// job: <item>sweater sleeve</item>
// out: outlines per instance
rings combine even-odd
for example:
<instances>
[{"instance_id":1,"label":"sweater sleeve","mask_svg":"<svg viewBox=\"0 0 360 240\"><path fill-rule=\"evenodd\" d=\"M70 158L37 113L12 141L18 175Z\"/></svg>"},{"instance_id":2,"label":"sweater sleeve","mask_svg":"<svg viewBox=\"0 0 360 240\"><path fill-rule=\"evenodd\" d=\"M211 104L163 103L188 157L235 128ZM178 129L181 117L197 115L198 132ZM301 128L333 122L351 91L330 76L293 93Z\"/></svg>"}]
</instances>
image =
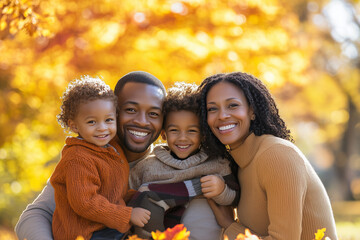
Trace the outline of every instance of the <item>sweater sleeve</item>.
<instances>
[{"instance_id":1,"label":"sweater sleeve","mask_svg":"<svg viewBox=\"0 0 360 240\"><path fill-rule=\"evenodd\" d=\"M216 196L212 198L217 204L222 205L231 205L234 200L236 196L236 191L232 189L229 188L228 185L225 185L223 192Z\"/></svg>"},{"instance_id":2,"label":"sweater sleeve","mask_svg":"<svg viewBox=\"0 0 360 240\"><path fill-rule=\"evenodd\" d=\"M235 205L239 202L240 196L240 187L237 178L233 175L235 174L229 174L227 175L222 177L225 183L225 187L222 193L219 194L219 195L212 198L215 202L221 205L230 205L237 206Z\"/></svg>"},{"instance_id":3,"label":"sweater sleeve","mask_svg":"<svg viewBox=\"0 0 360 240\"><path fill-rule=\"evenodd\" d=\"M125 205L115 204L109 202L107 198L97 193L101 183L99 178L97 169L93 164L89 164L78 162L73 162L67 166L66 180L67 190L67 195L70 205L77 214L85 218L93 221L102 223L110 228L116 229L121 232L126 232L130 227L130 220L132 208Z\"/></svg>"},{"instance_id":4,"label":"sweater sleeve","mask_svg":"<svg viewBox=\"0 0 360 240\"><path fill-rule=\"evenodd\" d=\"M263 239L270 240L275 239L279 240L292 239L300 239L302 230L302 220L305 196L307 185L307 179L305 166L303 160L297 151L290 147L282 145L274 146L263 153L262 153L257 162L257 172L260 184L266 193L269 221L268 232L268 236L263 236Z\"/></svg>"},{"instance_id":5,"label":"sweater sleeve","mask_svg":"<svg viewBox=\"0 0 360 240\"><path fill-rule=\"evenodd\" d=\"M49 180L40 195L34 200L34 202L28 205L21 215L15 227L15 231L18 239L23 240L23 239L32 240L52 240L52 216L54 212L55 207L54 190Z\"/></svg>"}]
</instances>

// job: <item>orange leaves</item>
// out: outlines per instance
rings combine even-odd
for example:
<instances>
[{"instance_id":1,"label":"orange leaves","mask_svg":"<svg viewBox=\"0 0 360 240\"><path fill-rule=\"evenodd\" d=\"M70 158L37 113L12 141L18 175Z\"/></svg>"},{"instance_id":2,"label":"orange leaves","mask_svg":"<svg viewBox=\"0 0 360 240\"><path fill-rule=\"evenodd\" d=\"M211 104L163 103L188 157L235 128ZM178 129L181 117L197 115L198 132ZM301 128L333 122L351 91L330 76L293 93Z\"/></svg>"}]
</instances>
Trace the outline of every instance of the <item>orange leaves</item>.
<instances>
[{"instance_id":1,"label":"orange leaves","mask_svg":"<svg viewBox=\"0 0 360 240\"><path fill-rule=\"evenodd\" d=\"M249 229L245 229L245 234L239 234L236 238L235 240L259 240L259 239L256 235L252 235Z\"/></svg>"},{"instance_id":2,"label":"orange leaves","mask_svg":"<svg viewBox=\"0 0 360 240\"><path fill-rule=\"evenodd\" d=\"M162 232L158 231L154 232L152 232L152 236L153 240L188 240L190 235L190 233L183 224L179 224L172 228L168 228L166 231ZM249 229L245 229L245 234L242 233L238 234L235 240L260 240L260 238L256 235L251 234L250 230ZM312 240L322 240L325 234L324 234L327 228L317 229L317 233L315 233L315 239ZM138 235L132 235L134 236L130 236L127 240L145 240L138 237L136 236ZM225 234L224 236L224 240L231 240L233 239L229 239ZM331 240L331 239L327 237L323 240ZM78 239L76 240L80 240L82 239Z\"/></svg>"},{"instance_id":3,"label":"orange leaves","mask_svg":"<svg viewBox=\"0 0 360 240\"><path fill-rule=\"evenodd\" d=\"M158 231L150 233L152 234L152 236L153 240L188 240L189 235L190 237L190 233L186 228L183 224L179 224L175 226L176 227L166 229L166 231L162 232ZM143 240L145 239L138 238L137 235L133 235L128 238L128 240Z\"/></svg>"},{"instance_id":4,"label":"orange leaves","mask_svg":"<svg viewBox=\"0 0 360 240\"><path fill-rule=\"evenodd\" d=\"M239 233L241 234L238 234L235 240L259 240L258 236L254 235L252 235L249 229L245 229L245 234ZM225 240L229 240L227 236L225 234L224 239Z\"/></svg>"},{"instance_id":5,"label":"orange leaves","mask_svg":"<svg viewBox=\"0 0 360 240\"><path fill-rule=\"evenodd\" d=\"M152 232L152 238L155 240L188 240L189 235L190 237L190 233L186 228L183 224L179 224L174 227L170 229L169 227L165 232L156 231L156 233Z\"/></svg>"},{"instance_id":6,"label":"orange leaves","mask_svg":"<svg viewBox=\"0 0 360 240\"><path fill-rule=\"evenodd\" d=\"M137 235L133 235L128 238L126 239L129 240L146 240L141 238L140 239Z\"/></svg>"}]
</instances>

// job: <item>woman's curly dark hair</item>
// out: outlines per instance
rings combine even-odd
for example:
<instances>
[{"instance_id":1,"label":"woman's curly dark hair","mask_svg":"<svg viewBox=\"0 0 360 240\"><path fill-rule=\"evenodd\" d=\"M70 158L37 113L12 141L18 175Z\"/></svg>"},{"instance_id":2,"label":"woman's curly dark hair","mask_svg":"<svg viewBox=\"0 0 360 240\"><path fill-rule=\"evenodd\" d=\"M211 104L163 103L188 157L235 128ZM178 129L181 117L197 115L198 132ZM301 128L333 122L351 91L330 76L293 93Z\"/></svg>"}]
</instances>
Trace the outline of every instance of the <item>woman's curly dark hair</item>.
<instances>
[{"instance_id":1,"label":"woman's curly dark hair","mask_svg":"<svg viewBox=\"0 0 360 240\"><path fill-rule=\"evenodd\" d=\"M174 112L184 110L192 112L199 116L199 113L198 93L197 91L198 87L196 84L192 84L183 82L176 82L172 87L167 90L167 95L164 102L163 108L164 120L164 124L165 124L167 116L169 112Z\"/></svg>"},{"instance_id":2,"label":"woman's curly dark hair","mask_svg":"<svg viewBox=\"0 0 360 240\"><path fill-rule=\"evenodd\" d=\"M76 116L80 103L84 103L95 100L102 99L111 100L114 104L115 108L117 108L117 98L114 94L109 85L108 85L98 77L94 78L86 75L80 78L70 82L67 88L64 92L61 98L62 102L60 114L57 115L57 120L60 125L65 129L65 131L69 130L68 121L74 119Z\"/></svg>"},{"instance_id":3,"label":"woman's curly dark hair","mask_svg":"<svg viewBox=\"0 0 360 240\"><path fill-rule=\"evenodd\" d=\"M204 137L204 142L203 146L205 151L209 154L222 156L225 157L230 157L230 156L226 149L224 144L222 144L212 132L207 123L207 109L206 100L209 90L216 84L220 82L227 82L232 84L242 90L250 107L252 108L256 118L250 122L250 132L252 132L258 136L265 134L269 134L291 141L293 141L290 131L283 120L279 115L279 112L275 102L265 85L258 79L250 74L239 72L232 72L234 73L222 74L216 74L205 79L201 84L198 89L200 96L200 108L201 130Z\"/></svg>"}]
</instances>

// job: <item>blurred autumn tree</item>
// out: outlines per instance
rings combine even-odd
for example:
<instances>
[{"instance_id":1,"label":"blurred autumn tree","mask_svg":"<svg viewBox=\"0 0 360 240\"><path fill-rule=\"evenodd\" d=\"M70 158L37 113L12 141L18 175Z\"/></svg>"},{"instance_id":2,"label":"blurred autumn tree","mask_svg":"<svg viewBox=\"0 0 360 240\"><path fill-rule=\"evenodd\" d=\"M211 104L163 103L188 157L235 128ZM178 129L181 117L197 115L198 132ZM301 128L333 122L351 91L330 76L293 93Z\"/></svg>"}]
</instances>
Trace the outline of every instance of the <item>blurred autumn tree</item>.
<instances>
[{"instance_id":1,"label":"blurred autumn tree","mask_svg":"<svg viewBox=\"0 0 360 240\"><path fill-rule=\"evenodd\" d=\"M275 96L281 113L288 123L300 148L305 152L320 174L325 173L324 181L333 199L351 199L360 195L359 160L360 132L359 117L360 105L359 46L359 1L323 0L314 1L300 0L289 1L279 0L210 1L200 0L138 1L92 0L45 1L35 0L0 0L0 111L0 223L13 226L20 213L42 188L58 160L66 136L56 121L60 103L59 97L69 81L84 74L101 77L113 87L118 79L129 71L142 70L152 73L169 86L176 81L199 82L209 75L220 72L246 71L263 80ZM332 20L349 17L350 28L337 34ZM337 3L351 10L342 15L329 11L331 4ZM356 35L345 35L350 31Z\"/></svg>"}]
</instances>

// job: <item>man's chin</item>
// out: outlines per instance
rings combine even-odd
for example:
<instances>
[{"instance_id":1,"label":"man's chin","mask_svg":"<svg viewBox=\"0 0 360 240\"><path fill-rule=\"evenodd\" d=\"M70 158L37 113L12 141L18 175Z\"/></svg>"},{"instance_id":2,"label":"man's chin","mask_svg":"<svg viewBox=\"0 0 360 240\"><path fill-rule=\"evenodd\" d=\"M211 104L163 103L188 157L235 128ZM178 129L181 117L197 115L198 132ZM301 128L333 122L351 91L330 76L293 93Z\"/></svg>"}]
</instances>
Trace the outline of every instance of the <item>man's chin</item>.
<instances>
[{"instance_id":1,"label":"man's chin","mask_svg":"<svg viewBox=\"0 0 360 240\"><path fill-rule=\"evenodd\" d=\"M151 144L152 143L140 144L136 144L125 142L125 147L128 151L136 153L142 153L146 151Z\"/></svg>"}]
</instances>

